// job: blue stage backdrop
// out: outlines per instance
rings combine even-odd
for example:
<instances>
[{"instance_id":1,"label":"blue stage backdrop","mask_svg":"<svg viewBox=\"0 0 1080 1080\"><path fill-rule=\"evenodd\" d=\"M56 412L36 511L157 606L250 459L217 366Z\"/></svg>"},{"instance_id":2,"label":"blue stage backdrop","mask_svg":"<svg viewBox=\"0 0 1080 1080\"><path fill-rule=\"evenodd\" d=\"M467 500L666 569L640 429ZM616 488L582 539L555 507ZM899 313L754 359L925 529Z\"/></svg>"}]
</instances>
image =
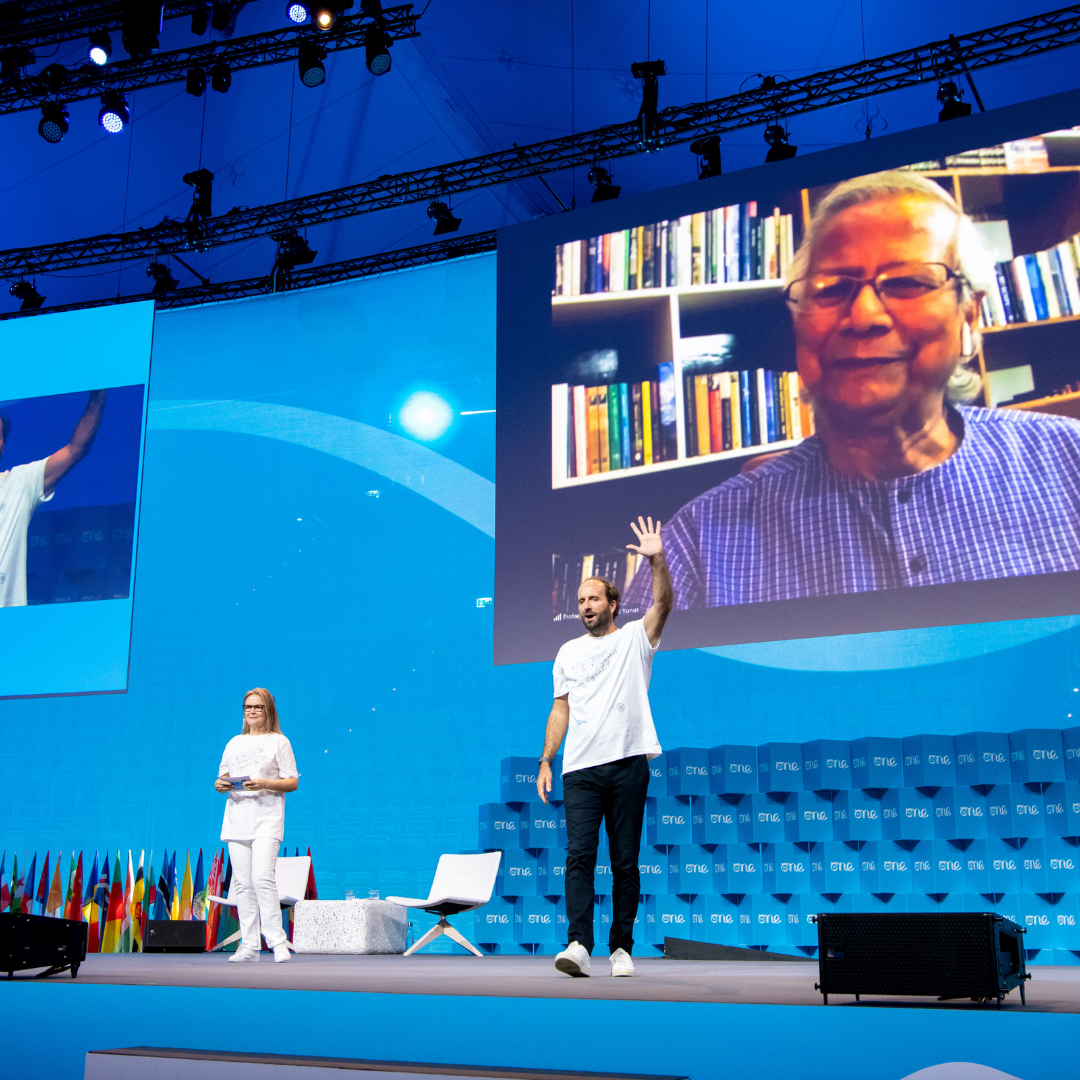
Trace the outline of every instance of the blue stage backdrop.
<instances>
[{"instance_id":1,"label":"blue stage backdrop","mask_svg":"<svg viewBox=\"0 0 1080 1080\"><path fill-rule=\"evenodd\" d=\"M537 754L551 697L550 664L493 667L493 543L495 483L495 256L490 256L307 292L158 314L155 328L129 690L126 695L0 701L8 782L0 822L0 842L7 852L63 851L126 848L213 849L223 806L211 786L223 746L240 728L242 694L256 684L273 689L302 774L299 791L287 799L287 846L312 849L320 896L340 897L346 889L425 894L439 853L478 847L477 806L500 802L500 760ZM662 653L655 664L651 694L661 740L669 748L1074 726L1080 713L1079 629L1068 618ZM50 660L63 666L67 644L55 641Z\"/></svg>"}]
</instances>

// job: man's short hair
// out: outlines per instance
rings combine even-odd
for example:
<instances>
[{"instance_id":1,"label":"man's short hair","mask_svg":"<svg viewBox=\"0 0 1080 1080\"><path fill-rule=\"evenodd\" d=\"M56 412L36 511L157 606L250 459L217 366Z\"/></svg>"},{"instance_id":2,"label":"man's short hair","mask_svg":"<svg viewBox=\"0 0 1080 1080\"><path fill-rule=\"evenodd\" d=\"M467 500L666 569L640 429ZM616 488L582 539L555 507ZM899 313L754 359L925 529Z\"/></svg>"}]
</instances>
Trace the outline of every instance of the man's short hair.
<instances>
[{"instance_id":1,"label":"man's short hair","mask_svg":"<svg viewBox=\"0 0 1080 1080\"><path fill-rule=\"evenodd\" d=\"M603 585L606 597L609 603L614 605L613 617L616 617L619 613L621 601L621 593L617 586L612 582L605 578L597 576L590 576L582 581L582 585L589 581L594 581Z\"/></svg>"},{"instance_id":2,"label":"man's short hair","mask_svg":"<svg viewBox=\"0 0 1080 1080\"><path fill-rule=\"evenodd\" d=\"M4 414L0 414L0 434L6 442L10 430L11 424L10 418Z\"/></svg>"}]
</instances>

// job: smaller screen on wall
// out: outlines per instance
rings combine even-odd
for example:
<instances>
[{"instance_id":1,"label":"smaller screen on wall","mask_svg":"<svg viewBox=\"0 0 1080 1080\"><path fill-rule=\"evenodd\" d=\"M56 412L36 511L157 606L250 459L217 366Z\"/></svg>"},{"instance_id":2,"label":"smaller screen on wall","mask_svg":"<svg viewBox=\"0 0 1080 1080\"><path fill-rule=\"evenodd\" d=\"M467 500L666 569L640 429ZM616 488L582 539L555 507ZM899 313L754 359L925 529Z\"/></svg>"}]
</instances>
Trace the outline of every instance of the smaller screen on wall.
<instances>
[{"instance_id":1,"label":"smaller screen on wall","mask_svg":"<svg viewBox=\"0 0 1080 1080\"><path fill-rule=\"evenodd\" d=\"M550 322L530 352L548 379L534 389L500 357L500 495L497 539L500 569L539 586L495 651L506 661L542 658L579 631L578 587L586 577L604 577L621 589L623 617L640 616L652 601L651 567L626 547L639 512L661 519L677 612L669 639L698 646L1058 613L1080 559L1080 128L1054 131L886 170L647 219L548 246ZM510 443L520 436L550 448L544 469L522 469ZM1007 582L996 598L979 586Z\"/></svg>"}]
</instances>

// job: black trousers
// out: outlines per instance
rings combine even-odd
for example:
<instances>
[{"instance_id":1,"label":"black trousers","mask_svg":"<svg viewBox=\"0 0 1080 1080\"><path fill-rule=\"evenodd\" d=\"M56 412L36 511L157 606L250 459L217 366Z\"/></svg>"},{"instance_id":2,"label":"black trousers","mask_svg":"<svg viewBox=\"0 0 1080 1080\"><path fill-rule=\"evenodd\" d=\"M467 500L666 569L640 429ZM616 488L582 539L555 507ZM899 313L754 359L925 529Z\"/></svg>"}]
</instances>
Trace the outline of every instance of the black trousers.
<instances>
[{"instance_id":1,"label":"black trousers","mask_svg":"<svg viewBox=\"0 0 1080 1080\"><path fill-rule=\"evenodd\" d=\"M607 830L613 879L613 910L609 941L611 952L620 947L631 954L633 945L633 927L640 899L639 851L649 778L647 757L640 755L566 774L563 779L564 799L568 845L565 880L566 910L569 925L568 940L578 942L591 953L594 945L593 924L594 882L600 824L604 822Z\"/></svg>"}]
</instances>

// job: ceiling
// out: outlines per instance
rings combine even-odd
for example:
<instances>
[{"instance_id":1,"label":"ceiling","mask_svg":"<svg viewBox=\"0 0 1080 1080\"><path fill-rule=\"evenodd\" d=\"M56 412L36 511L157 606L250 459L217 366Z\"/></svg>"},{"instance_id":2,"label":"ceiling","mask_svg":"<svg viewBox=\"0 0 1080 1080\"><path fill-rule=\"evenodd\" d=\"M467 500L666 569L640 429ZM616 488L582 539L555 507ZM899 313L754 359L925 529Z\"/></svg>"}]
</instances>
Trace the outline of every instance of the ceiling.
<instances>
[{"instance_id":1,"label":"ceiling","mask_svg":"<svg viewBox=\"0 0 1080 1080\"><path fill-rule=\"evenodd\" d=\"M629 71L631 62L662 57L669 73L660 82L660 107L718 97L758 83L758 72L788 77L827 69L1039 13L1049 5L1025 0L907 0L821 0L808 4L763 0L738 6L714 0L517 0L429 0L418 23L421 37L394 44L392 71L378 79L367 73L362 49L329 55L326 83L312 90L299 83L295 63L235 72L229 93L191 97L181 84L140 90L132 96L132 122L122 134L106 135L96 123L97 101L72 103L70 131L61 144L49 145L37 135L37 111L0 116L0 192L8 209L0 221L0 250L153 226L165 216L184 218L192 201L181 175L203 166L214 172L213 212L268 203L634 118L641 94ZM307 236L321 263L423 243L433 234L422 203L316 227ZM1077 87L1077 52L1072 49L978 73L975 79L987 109ZM538 180L463 194L452 201L463 235L559 211L557 202ZM49 305L147 291L144 262L92 268L35 279ZM614 179L628 194L692 180L696 161L685 146L613 162ZM864 107L852 105L793 118L790 139L804 153L864 138ZM268 273L274 257L274 241L261 239L183 256L215 283ZM933 84L868 101L873 136L933 122L938 108ZM723 137L724 172L761 163L767 148L758 127ZM284 0L251 0L239 14L234 37L286 26ZM587 202L592 190L581 168L547 178L560 200ZM185 18L165 21L162 50L198 45ZM80 63L85 56L85 42L71 42L36 63ZM195 283L194 276L174 262L170 267L182 285ZM0 311L18 306L2 290Z\"/></svg>"}]
</instances>

